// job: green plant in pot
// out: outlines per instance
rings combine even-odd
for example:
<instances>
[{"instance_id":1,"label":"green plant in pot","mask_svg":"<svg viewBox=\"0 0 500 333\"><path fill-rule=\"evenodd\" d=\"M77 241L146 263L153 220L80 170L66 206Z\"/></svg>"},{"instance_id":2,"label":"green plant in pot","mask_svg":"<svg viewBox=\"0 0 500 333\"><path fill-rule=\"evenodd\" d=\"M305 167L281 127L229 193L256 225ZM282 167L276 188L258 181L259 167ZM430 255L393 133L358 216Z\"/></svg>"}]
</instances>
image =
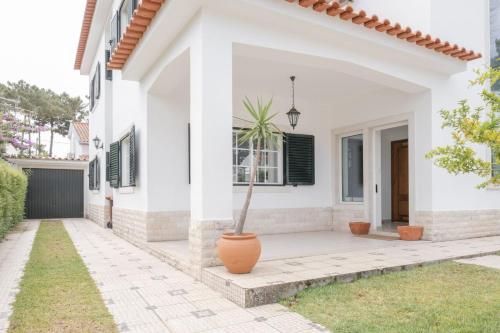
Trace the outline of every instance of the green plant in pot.
<instances>
[{"instance_id":1,"label":"green plant in pot","mask_svg":"<svg viewBox=\"0 0 500 333\"><path fill-rule=\"evenodd\" d=\"M217 249L219 257L222 261L229 272L237 274L249 273L254 267L260 256L261 250L261 246L256 234L243 232L244 226L251 201L258 168L261 158L261 147L267 143L279 144L278 138L282 135L280 130L271 120L278 114L270 114L270 110L272 105L272 99L265 104L258 98L256 107L247 96L243 102L245 109L251 117L251 120L239 119L247 123L247 128L243 129L243 134L240 139L240 143L253 143L255 153L251 169L250 176L246 198L236 225L235 233L226 233L222 235L217 244Z\"/></svg>"}]
</instances>

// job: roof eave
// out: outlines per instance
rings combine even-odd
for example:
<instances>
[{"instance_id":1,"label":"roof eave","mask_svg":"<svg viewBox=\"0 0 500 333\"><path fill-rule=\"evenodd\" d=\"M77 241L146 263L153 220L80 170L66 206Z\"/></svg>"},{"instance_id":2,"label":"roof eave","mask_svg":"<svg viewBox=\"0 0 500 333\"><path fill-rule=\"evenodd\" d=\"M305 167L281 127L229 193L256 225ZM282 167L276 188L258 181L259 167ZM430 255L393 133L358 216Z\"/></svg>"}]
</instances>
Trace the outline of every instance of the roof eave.
<instances>
[{"instance_id":1,"label":"roof eave","mask_svg":"<svg viewBox=\"0 0 500 333\"><path fill-rule=\"evenodd\" d=\"M106 25L106 21L113 2L112 0L87 0L87 4L85 11L77 52L74 69L79 70L81 75L89 75L95 53L102 35L102 31ZM88 6L90 2L95 2L94 8L92 12L92 5ZM85 26L86 21L89 21L87 29Z\"/></svg>"}]
</instances>

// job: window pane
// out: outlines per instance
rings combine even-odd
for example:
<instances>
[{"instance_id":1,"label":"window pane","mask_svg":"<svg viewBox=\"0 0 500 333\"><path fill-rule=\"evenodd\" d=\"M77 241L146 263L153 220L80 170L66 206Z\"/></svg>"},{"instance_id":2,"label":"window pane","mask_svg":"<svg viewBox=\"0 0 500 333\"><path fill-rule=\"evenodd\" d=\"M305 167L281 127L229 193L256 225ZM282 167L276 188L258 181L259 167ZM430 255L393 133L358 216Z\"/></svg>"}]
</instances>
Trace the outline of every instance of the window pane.
<instances>
[{"instance_id":1,"label":"window pane","mask_svg":"<svg viewBox=\"0 0 500 333\"><path fill-rule=\"evenodd\" d=\"M277 151L278 149L277 141L275 139L271 139L266 141L266 149L272 151Z\"/></svg>"},{"instance_id":2,"label":"window pane","mask_svg":"<svg viewBox=\"0 0 500 333\"><path fill-rule=\"evenodd\" d=\"M363 202L363 135L356 135L354 136L346 137L342 138L342 201L347 202Z\"/></svg>"},{"instance_id":3,"label":"window pane","mask_svg":"<svg viewBox=\"0 0 500 333\"><path fill-rule=\"evenodd\" d=\"M267 171L267 179L268 183L278 183L278 168L268 168Z\"/></svg>"},{"instance_id":4,"label":"window pane","mask_svg":"<svg viewBox=\"0 0 500 333\"><path fill-rule=\"evenodd\" d=\"M266 165L269 166L274 167L278 167L278 152L269 152L271 153L267 153L267 161Z\"/></svg>"},{"instance_id":5,"label":"window pane","mask_svg":"<svg viewBox=\"0 0 500 333\"><path fill-rule=\"evenodd\" d=\"M250 178L250 168L239 167L238 170L238 177L237 181L238 183L242 183L249 182Z\"/></svg>"},{"instance_id":6,"label":"window pane","mask_svg":"<svg viewBox=\"0 0 500 333\"><path fill-rule=\"evenodd\" d=\"M238 154L237 165L242 166L250 166L251 164L251 158L249 154L249 150L245 150L241 149L239 151L238 149Z\"/></svg>"},{"instance_id":7,"label":"window pane","mask_svg":"<svg viewBox=\"0 0 500 333\"><path fill-rule=\"evenodd\" d=\"M261 143L261 148L259 168L257 171L256 179L256 183L269 183L280 184L282 175L278 168L282 168L282 162L280 158L281 146L276 140L270 140ZM233 146L237 144L237 148L233 148L233 168L233 181L236 183L249 183L251 168L256 156L255 154L256 142L248 143L250 142L242 143L239 140L244 132L235 130L233 133ZM268 167L272 167L276 169L268 169Z\"/></svg>"},{"instance_id":8,"label":"window pane","mask_svg":"<svg viewBox=\"0 0 500 333\"><path fill-rule=\"evenodd\" d=\"M238 137L238 147L244 149L248 149L250 148L249 143L248 141L242 142L240 141L242 136L242 134L239 134Z\"/></svg>"},{"instance_id":9,"label":"window pane","mask_svg":"<svg viewBox=\"0 0 500 333\"><path fill-rule=\"evenodd\" d=\"M265 183L266 181L266 172L265 168L260 168L259 166L257 174L257 182L261 183Z\"/></svg>"}]
</instances>

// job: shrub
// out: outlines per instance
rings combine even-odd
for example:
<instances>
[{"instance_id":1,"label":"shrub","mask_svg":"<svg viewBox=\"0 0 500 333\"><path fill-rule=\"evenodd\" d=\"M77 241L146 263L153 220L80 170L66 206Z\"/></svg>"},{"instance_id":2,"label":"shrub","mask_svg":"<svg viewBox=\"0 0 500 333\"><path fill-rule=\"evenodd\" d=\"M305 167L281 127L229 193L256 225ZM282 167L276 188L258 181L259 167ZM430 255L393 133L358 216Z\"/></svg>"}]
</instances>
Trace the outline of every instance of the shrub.
<instances>
[{"instance_id":1,"label":"shrub","mask_svg":"<svg viewBox=\"0 0 500 333\"><path fill-rule=\"evenodd\" d=\"M14 168L4 161L0 160L0 241L5 236L8 231L24 218L24 213L25 203L28 181L28 177L20 170Z\"/></svg>"}]
</instances>

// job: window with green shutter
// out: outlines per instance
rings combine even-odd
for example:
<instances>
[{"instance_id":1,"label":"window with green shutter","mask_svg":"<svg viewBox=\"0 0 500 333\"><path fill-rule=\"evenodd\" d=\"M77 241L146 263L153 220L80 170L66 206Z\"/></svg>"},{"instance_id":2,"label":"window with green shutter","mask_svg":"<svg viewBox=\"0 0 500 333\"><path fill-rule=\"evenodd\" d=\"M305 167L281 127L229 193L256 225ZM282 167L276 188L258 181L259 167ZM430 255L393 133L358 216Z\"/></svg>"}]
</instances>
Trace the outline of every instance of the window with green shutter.
<instances>
[{"instance_id":1,"label":"window with green shutter","mask_svg":"<svg viewBox=\"0 0 500 333\"><path fill-rule=\"evenodd\" d=\"M284 151L285 161L285 181L287 185L315 185L315 163L314 140L314 136L308 135L285 133Z\"/></svg>"},{"instance_id":2,"label":"window with green shutter","mask_svg":"<svg viewBox=\"0 0 500 333\"><path fill-rule=\"evenodd\" d=\"M137 161L135 127L136 126L132 126L131 130L124 136L120 139L119 144L118 165L119 183L118 187L131 187L136 186Z\"/></svg>"},{"instance_id":3,"label":"window with green shutter","mask_svg":"<svg viewBox=\"0 0 500 333\"><path fill-rule=\"evenodd\" d=\"M94 160L89 163L89 175L88 173L89 181L89 190L93 191L95 187L94 182L95 177L94 172L95 168L94 167Z\"/></svg>"},{"instance_id":4,"label":"window with green shutter","mask_svg":"<svg viewBox=\"0 0 500 333\"><path fill-rule=\"evenodd\" d=\"M89 190L94 191L98 191L100 188L100 166L99 162L98 157L95 157L89 164Z\"/></svg>"},{"instance_id":5,"label":"window with green shutter","mask_svg":"<svg viewBox=\"0 0 500 333\"><path fill-rule=\"evenodd\" d=\"M109 176L110 186L114 188L118 188L119 186L119 181L120 177L119 173L120 165L119 167L120 155L120 142L118 141L110 144L109 161Z\"/></svg>"},{"instance_id":6,"label":"window with green shutter","mask_svg":"<svg viewBox=\"0 0 500 333\"><path fill-rule=\"evenodd\" d=\"M109 182L110 180L110 152L106 152L106 171L105 178L106 182Z\"/></svg>"}]
</instances>

